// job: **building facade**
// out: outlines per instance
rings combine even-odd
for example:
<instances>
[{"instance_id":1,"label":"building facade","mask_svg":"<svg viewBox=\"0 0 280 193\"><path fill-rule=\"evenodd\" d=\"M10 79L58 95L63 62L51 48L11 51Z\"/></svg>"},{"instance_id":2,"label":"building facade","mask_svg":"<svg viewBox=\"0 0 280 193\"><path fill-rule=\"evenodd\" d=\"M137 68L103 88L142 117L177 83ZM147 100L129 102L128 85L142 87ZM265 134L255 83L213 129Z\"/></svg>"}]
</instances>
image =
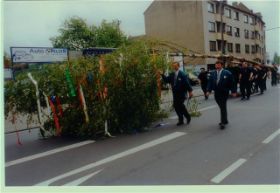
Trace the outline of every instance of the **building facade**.
<instances>
[{"instance_id":1,"label":"building facade","mask_svg":"<svg viewBox=\"0 0 280 193\"><path fill-rule=\"evenodd\" d=\"M162 1L154 0L144 13L145 19L145 26L146 36L173 42L183 46L196 53L216 55L214 54L227 54L242 58L259 62L265 62L266 51L265 42L265 24L260 13L255 13L244 5L245 4L234 2L231 6L225 1L216 1L212 0L204 1L199 0L191 1ZM207 64L212 64L216 61L212 59L186 59L186 63L206 65Z\"/></svg>"}]
</instances>

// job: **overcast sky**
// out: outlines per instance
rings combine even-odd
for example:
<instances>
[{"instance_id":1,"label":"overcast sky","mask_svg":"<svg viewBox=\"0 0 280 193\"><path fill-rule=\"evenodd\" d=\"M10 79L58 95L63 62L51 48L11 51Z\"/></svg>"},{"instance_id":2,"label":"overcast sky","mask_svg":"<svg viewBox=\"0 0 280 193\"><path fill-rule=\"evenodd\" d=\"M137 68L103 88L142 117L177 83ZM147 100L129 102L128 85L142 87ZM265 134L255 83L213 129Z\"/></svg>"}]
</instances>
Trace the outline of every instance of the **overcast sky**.
<instances>
[{"instance_id":1,"label":"overcast sky","mask_svg":"<svg viewBox=\"0 0 280 193\"><path fill-rule=\"evenodd\" d=\"M59 1L3 1L4 9L4 50L9 53L9 47L14 46L26 46L39 47L52 46L48 38L58 35L58 30L62 25L64 21L72 16L78 16L85 19L89 25L99 25L103 19L110 21L114 19L119 19L121 22L121 29L128 35L140 35L145 33L144 20L144 16L143 14L147 7L151 4L152 0L138 1L135 0L127 1L112 0L108 1L85 0ZM266 29L268 29L280 26L279 15L280 0L269 1L265 0L261 1L260 0L248 1L243 0L242 2L255 12L261 12L266 23ZM280 28L266 32L266 40L267 50L272 58L274 52L278 52L280 55L279 40Z\"/></svg>"}]
</instances>

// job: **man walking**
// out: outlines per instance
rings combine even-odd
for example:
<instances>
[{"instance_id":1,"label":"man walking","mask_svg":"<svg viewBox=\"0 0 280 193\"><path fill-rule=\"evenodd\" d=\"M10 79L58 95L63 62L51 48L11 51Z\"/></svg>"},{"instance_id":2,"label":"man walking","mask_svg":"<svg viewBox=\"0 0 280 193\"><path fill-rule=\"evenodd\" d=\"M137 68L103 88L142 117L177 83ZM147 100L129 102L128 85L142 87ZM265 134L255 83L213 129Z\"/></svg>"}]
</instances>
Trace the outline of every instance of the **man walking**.
<instances>
[{"instance_id":1,"label":"man walking","mask_svg":"<svg viewBox=\"0 0 280 193\"><path fill-rule=\"evenodd\" d=\"M250 99L251 91L251 82L253 79L253 73L251 69L249 68L247 63L245 62L243 62L242 65L242 67L240 71L239 79L240 85L240 89L242 97L241 100L245 100L245 95L247 98L248 101Z\"/></svg>"},{"instance_id":2,"label":"man walking","mask_svg":"<svg viewBox=\"0 0 280 193\"><path fill-rule=\"evenodd\" d=\"M229 124L228 123L227 114L227 108L226 106L227 100L229 96L229 92L231 89L231 93L235 98L236 94L236 89L234 85L234 80L232 74L227 70L223 69L223 62L219 60L215 63L215 66L216 70L212 72L211 73L208 82L207 89L207 93L208 97L209 95L213 89L214 93L215 100L218 105L220 109L221 118L221 122L219 123L220 127L220 129L225 129L225 125Z\"/></svg>"},{"instance_id":3,"label":"man walking","mask_svg":"<svg viewBox=\"0 0 280 193\"><path fill-rule=\"evenodd\" d=\"M276 65L275 64L271 64L273 65L273 68L271 70L271 84L272 86L276 86L277 84L277 75L278 69Z\"/></svg>"},{"instance_id":4,"label":"man walking","mask_svg":"<svg viewBox=\"0 0 280 193\"><path fill-rule=\"evenodd\" d=\"M208 76L208 72L204 69L206 68L200 68L201 71L199 75L198 74L198 78L200 82L201 88L204 94L205 98L206 101L208 98L208 96L206 96L207 88Z\"/></svg>"},{"instance_id":5,"label":"man walking","mask_svg":"<svg viewBox=\"0 0 280 193\"><path fill-rule=\"evenodd\" d=\"M177 62L173 62L172 65L174 72L170 73L168 76L162 75L164 82L169 83L171 84L173 95L173 105L174 107L179 120L177 124L177 126L184 124L184 122L183 115L187 120L187 124L189 124L191 120L191 117L186 108L184 104L184 102L187 96L187 91L189 94L189 99L193 96L192 92L192 88L188 80L187 76L183 71L179 70L179 63Z\"/></svg>"}]
</instances>

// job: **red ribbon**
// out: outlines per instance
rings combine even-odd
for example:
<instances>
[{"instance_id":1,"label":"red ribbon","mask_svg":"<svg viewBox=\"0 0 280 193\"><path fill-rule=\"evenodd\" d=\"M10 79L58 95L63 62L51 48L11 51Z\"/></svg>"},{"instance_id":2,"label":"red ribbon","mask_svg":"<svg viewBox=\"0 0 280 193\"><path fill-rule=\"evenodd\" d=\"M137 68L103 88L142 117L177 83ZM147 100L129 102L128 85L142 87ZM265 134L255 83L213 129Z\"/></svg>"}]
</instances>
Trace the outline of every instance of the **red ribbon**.
<instances>
[{"instance_id":1,"label":"red ribbon","mask_svg":"<svg viewBox=\"0 0 280 193\"><path fill-rule=\"evenodd\" d=\"M63 111L62 106L60 100L58 96L56 96L56 99L57 107L59 111L59 116L62 117L63 115Z\"/></svg>"},{"instance_id":2,"label":"red ribbon","mask_svg":"<svg viewBox=\"0 0 280 193\"><path fill-rule=\"evenodd\" d=\"M58 137L61 133L61 129L59 124L59 120L57 115L56 112L55 107L53 103L50 99L51 98L47 98L49 99L50 106L53 114L53 117L56 129L56 134Z\"/></svg>"}]
</instances>

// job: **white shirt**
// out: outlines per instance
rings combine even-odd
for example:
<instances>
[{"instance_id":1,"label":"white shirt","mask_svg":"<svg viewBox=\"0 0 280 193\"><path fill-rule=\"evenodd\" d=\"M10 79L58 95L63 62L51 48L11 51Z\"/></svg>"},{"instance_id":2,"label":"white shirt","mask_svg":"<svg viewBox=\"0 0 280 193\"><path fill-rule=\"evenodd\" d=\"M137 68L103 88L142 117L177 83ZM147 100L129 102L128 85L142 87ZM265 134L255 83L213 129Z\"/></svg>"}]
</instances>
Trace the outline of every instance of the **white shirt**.
<instances>
[{"instance_id":1,"label":"white shirt","mask_svg":"<svg viewBox=\"0 0 280 193\"><path fill-rule=\"evenodd\" d=\"M218 84L220 80L221 72L222 74L223 69L219 70L217 70L217 80L216 84Z\"/></svg>"},{"instance_id":2,"label":"white shirt","mask_svg":"<svg viewBox=\"0 0 280 193\"><path fill-rule=\"evenodd\" d=\"M178 78L179 68L176 72L175 70L174 83L175 84L176 84L177 76Z\"/></svg>"}]
</instances>

